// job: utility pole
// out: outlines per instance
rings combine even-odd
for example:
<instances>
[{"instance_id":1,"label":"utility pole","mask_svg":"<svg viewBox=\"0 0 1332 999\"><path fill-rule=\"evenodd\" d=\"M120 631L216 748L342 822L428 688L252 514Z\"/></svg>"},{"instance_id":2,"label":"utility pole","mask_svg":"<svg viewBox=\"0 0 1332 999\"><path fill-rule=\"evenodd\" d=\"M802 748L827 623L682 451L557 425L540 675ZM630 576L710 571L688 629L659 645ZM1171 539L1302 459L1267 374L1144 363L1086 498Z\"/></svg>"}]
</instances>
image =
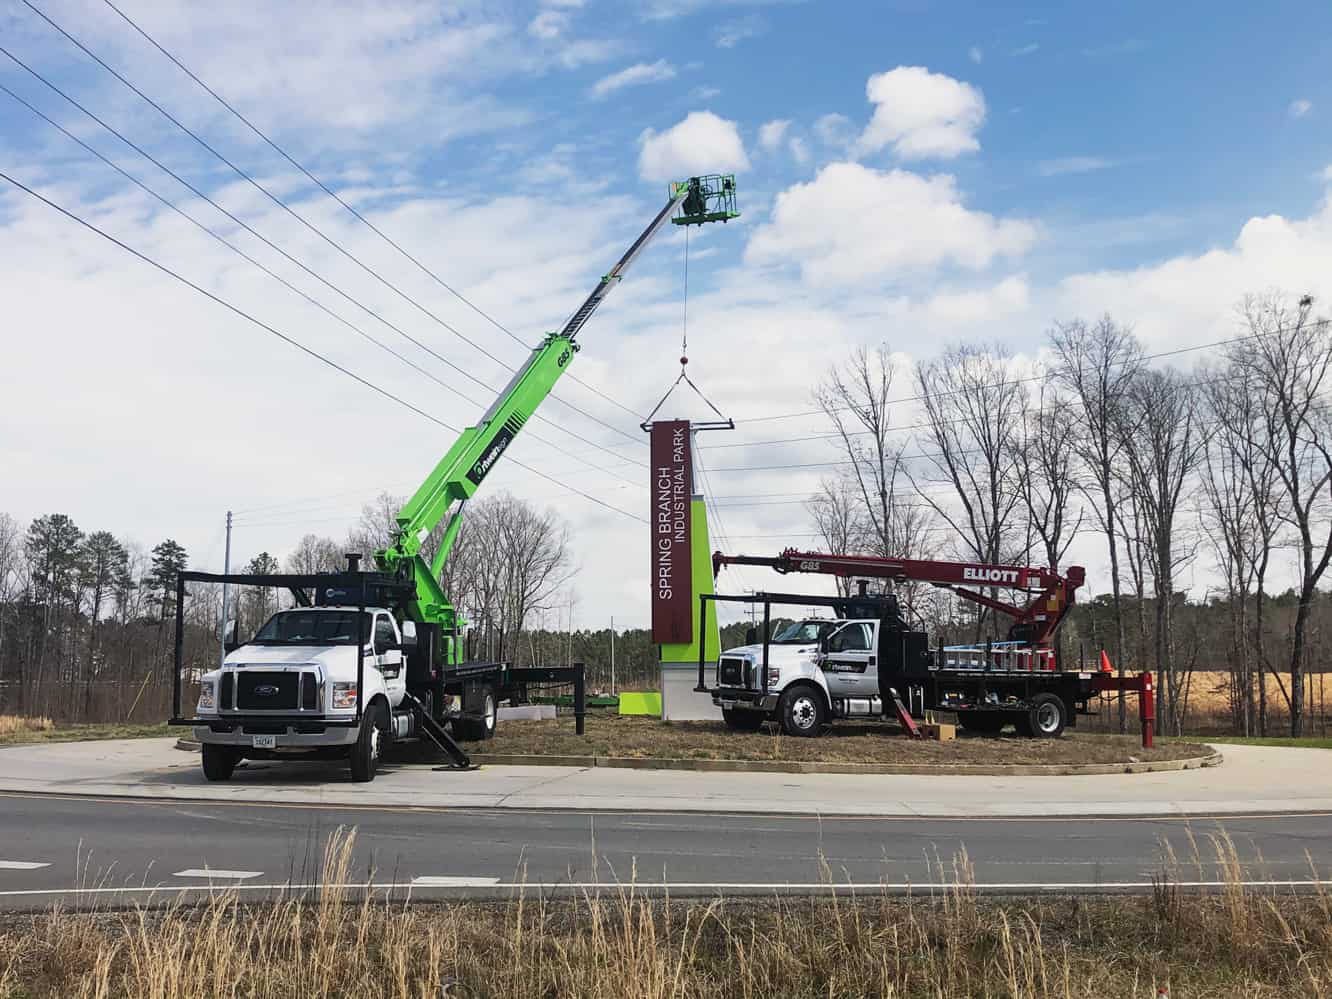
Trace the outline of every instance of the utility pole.
<instances>
[{"instance_id":1,"label":"utility pole","mask_svg":"<svg viewBox=\"0 0 1332 999\"><path fill-rule=\"evenodd\" d=\"M615 693L615 631L614 618L612 614L610 621L610 692L613 697Z\"/></svg>"},{"instance_id":2,"label":"utility pole","mask_svg":"<svg viewBox=\"0 0 1332 999\"><path fill-rule=\"evenodd\" d=\"M225 645L225 636L229 610L229 584L224 582L223 587L222 612L220 630L220 665L224 662L226 654ZM231 541L233 512L228 510L226 516L226 530L224 564L224 575L228 575L230 571Z\"/></svg>"}]
</instances>

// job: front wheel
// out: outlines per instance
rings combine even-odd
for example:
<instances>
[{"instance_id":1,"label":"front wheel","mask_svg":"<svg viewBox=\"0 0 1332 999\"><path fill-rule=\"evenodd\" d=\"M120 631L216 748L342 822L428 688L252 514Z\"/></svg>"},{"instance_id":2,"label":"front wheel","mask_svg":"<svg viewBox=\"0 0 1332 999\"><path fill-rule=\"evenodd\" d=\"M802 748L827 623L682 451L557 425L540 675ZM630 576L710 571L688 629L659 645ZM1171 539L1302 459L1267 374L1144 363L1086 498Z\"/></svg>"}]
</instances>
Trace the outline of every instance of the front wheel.
<instances>
[{"instance_id":1,"label":"front wheel","mask_svg":"<svg viewBox=\"0 0 1332 999\"><path fill-rule=\"evenodd\" d=\"M205 743L201 747L202 770L207 780L217 782L226 781L230 779L240 758L240 753L232 747Z\"/></svg>"},{"instance_id":2,"label":"front wheel","mask_svg":"<svg viewBox=\"0 0 1332 999\"><path fill-rule=\"evenodd\" d=\"M723 719L728 729L744 732L757 732L767 719L763 712L748 710L722 708Z\"/></svg>"},{"instance_id":3,"label":"front wheel","mask_svg":"<svg viewBox=\"0 0 1332 999\"><path fill-rule=\"evenodd\" d=\"M368 782L374 780L386 739L385 733L387 726L384 707L377 702L370 705L364 713L358 737L351 750L350 757L350 766L353 782Z\"/></svg>"},{"instance_id":4,"label":"front wheel","mask_svg":"<svg viewBox=\"0 0 1332 999\"><path fill-rule=\"evenodd\" d=\"M782 729L785 734L798 737L813 737L818 735L826 722L826 709L821 692L817 688L804 684L789 687L779 699L778 714Z\"/></svg>"}]
</instances>

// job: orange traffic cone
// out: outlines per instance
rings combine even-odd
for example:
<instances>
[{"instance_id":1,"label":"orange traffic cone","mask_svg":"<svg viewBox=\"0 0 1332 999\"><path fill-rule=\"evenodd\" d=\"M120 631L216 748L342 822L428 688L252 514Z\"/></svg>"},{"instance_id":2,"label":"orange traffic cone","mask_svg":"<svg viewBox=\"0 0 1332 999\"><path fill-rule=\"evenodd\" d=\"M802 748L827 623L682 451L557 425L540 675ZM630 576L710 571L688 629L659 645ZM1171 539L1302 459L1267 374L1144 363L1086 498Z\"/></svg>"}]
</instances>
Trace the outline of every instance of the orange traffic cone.
<instances>
[{"instance_id":1,"label":"orange traffic cone","mask_svg":"<svg viewBox=\"0 0 1332 999\"><path fill-rule=\"evenodd\" d=\"M1104 650L1101 650L1100 656L1101 664L1101 672L1106 673L1112 673L1114 672L1107 654Z\"/></svg>"}]
</instances>

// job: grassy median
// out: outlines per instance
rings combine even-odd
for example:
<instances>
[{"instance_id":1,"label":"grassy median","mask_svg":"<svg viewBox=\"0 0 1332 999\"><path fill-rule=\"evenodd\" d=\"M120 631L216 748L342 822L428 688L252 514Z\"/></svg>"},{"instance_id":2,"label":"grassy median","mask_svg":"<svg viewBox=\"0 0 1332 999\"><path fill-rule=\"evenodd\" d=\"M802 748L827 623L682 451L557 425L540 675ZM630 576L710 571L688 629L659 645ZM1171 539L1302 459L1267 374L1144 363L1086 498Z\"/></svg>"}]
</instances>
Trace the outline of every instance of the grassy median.
<instances>
[{"instance_id":1,"label":"grassy median","mask_svg":"<svg viewBox=\"0 0 1332 999\"><path fill-rule=\"evenodd\" d=\"M1030 739L1011 734L996 736L974 736L961 731L953 741L908 740L895 724L838 722L817 738L794 738L778 734L774 727L758 733L733 732L720 721L663 722L653 718L588 714L585 737L576 736L572 716L550 721L507 721L498 726L494 740L467 746L473 755L495 754L811 762L881 764L942 764L965 765L1026 764L1056 765L1170 760L1208 755L1209 750L1201 744L1186 742L1159 743L1153 750L1142 750L1138 736L1068 733L1058 740Z\"/></svg>"},{"instance_id":2,"label":"grassy median","mask_svg":"<svg viewBox=\"0 0 1332 999\"><path fill-rule=\"evenodd\" d=\"M530 889L509 901L420 904L349 896L335 889L314 898L247 904L229 892L204 905L0 916L0 998L21 999L252 997L271 999L370 997L473 999L683 999L844 997L1064 999L1154 998L1160 985L1174 998L1332 997L1332 895L1243 885L1230 843L1221 840L1202 848L1231 878L1199 895L1181 889L1167 865L1151 894L1137 897L982 898L970 887L965 856L940 867L948 888L911 896L719 898L696 900L645 898L629 885L597 895L553 901ZM331 884L350 881L344 837L324 875Z\"/></svg>"},{"instance_id":3,"label":"grassy median","mask_svg":"<svg viewBox=\"0 0 1332 999\"><path fill-rule=\"evenodd\" d=\"M50 718L8 715L0 715L0 746L16 744L135 738L162 737L177 734L165 722L149 723L55 724Z\"/></svg>"}]
</instances>

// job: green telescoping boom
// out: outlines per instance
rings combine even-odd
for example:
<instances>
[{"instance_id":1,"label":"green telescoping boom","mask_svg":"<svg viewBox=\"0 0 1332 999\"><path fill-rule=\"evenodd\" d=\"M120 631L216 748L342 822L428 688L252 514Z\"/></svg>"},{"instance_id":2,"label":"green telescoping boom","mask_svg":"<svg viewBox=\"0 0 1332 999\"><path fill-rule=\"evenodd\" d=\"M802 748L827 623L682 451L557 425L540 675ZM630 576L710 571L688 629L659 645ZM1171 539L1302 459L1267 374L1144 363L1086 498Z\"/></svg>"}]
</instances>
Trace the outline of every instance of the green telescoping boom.
<instances>
[{"instance_id":1,"label":"green telescoping boom","mask_svg":"<svg viewBox=\"0 0 1332 999\"><path fill-rule=\"evenodd\" d=\"M374 554L378 569L414 577L415 595L404 610L409 619L440 626L442 660L450 665L462 662L461 619L438 581L463 521L463 508L568 367L579 350L576 336L630 265L665 224L691 225L737 218L734 175L706 175L669 185L669 200L558 333L547 334L476 425L465 430L396 517L398 533L393 545ZM433 561L427 563L421 553L424 542L447 515L448 521Z\"/></svg>"}]
</instances>

